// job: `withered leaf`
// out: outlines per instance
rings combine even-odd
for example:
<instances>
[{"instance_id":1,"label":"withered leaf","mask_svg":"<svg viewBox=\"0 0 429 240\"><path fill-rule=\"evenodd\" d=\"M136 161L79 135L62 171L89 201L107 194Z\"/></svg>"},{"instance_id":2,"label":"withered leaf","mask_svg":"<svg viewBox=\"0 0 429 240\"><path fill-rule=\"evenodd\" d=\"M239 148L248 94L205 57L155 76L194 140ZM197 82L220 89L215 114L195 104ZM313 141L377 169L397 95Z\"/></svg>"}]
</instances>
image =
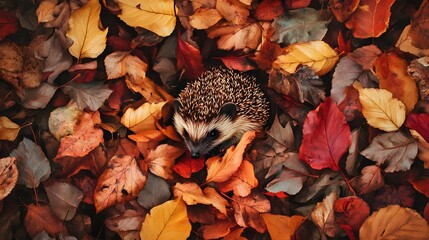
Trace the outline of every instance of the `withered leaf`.
<instances>
[{"instance_id":1,"label":"withered leaf","mask_svg":"<svg viewBox=\"0 0 429 240\"><path fill-rule=\"evenodd\" d=\"M27 206L27 213L25 217L25 225L26 229L30 236L34 237L41 232L45 231L52 236L54 236L61 233L66 234L67 230L63 224L62 220L61 220L55 216L48 206L44 205L39 205L31 204Z\"/></svg>"},{"instance_id":2,"label":"withered leaf","mask_svg":"<svg viewBox=\"0 0 429 240\"><path fill-rule=\"evenodd\" d=\"M63 87L63 91L71 96L72 99L76 102L80 110L88 109L92 111L97 111L103 104L105 100L109 97L112 92L108 87L109 86L96 82L98 83L82 84L71 84Z\"/></svg>"},{"instance_id":3,"label":"withered leaf","mask_svg":"<svg viewBox=\"0 0 429 240\"><path fill-rule=\"evenodd\" d=\"M18 178L18 170L16 164L16 157L7 157L5 158L1 158L0 161L0 201L2 200L11 193L17 182Z\"/></svg>"},{"instance_id":4,"label":"withered leaf","mask_svg":"<svg viewBox=\"0 0 429 240\"><path fill-rule=\"evenodd\" d=\"M260 193L253 192L245 198L234 195L233 198L232 205L235 211L234 214L237 224L243 227L252 227L257 231L261 233L265 232L267 228L265 223L262 218L260 214L270 212L271 208L270 202Z\"/></svg>"},{"instance_id":5,"label":"withered leaf","mask_svg":"<svg viewBox=\"0 0 429 240\"><path fill-rule=\"evenodd\" d=\"M169 199L171 194L170 192L170 188L166 181L162 178L158 177L155 175L149 172L147 177L146 184L143 188L138 195L138 203L145 208L148 209L161 204Z\"/></svg>"},{"instance_id":6,"label":"withered leaf","mask_svg":"<svg viewBox=\"0 0 429 240\"><path fill-rule=\"evenodd\" d=\"M53 211L58 218L67 221L71 220L74 216L81 201L83 197L83 193L79 189L72 185L68 183L62 182L55 182L50 185L45 187L49 200L51 210Z\"/></svg>"}]
</instances>

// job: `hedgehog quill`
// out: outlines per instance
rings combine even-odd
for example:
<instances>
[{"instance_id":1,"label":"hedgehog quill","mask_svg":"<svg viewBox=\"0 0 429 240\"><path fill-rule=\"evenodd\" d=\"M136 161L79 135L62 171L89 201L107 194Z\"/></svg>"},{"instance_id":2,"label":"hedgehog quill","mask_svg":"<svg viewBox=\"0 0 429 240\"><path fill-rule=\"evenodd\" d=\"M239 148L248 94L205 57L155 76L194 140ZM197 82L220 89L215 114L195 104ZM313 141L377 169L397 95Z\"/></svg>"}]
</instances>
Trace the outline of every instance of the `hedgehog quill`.
<instances>
[{"instance_id":1,"label":"hedgehog quill","mask_svg":"<svg viewBox=\"0 0 429 240\"><path fill-rule=\"evenodd\" d=\"M198 158L204 155L210 154L216 151L221 151L238 142L245 132L251 130L258 131L262 130L268 119L269 115L269 109L267 100L256 82L255 78L251 76L221 67L216 67L210 69L205 72L196 80L188 84L180 93L178 97L174 102L175 113L173 117L175 129L180 134L191 153L191 158Z\"/></svg>"}]
</instances>

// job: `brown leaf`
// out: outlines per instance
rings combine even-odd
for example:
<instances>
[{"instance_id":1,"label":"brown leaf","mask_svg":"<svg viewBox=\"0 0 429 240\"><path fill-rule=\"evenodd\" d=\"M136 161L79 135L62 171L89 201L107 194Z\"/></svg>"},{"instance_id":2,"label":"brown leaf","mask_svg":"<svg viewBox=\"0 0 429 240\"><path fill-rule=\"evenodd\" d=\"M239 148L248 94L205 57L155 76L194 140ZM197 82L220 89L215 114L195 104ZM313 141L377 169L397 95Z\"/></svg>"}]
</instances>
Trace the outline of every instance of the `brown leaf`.
<instances>
[{"instance_id":1,"label":"brown leaf","mask_svg":"<svg viewBox=\"0 0 429 240\"><path fill-rule=\"evenodd\" d=\"M174 163L177 158L183 154L184 150L181 148L166 144L162 144L157 146L155 150L151 150L148 155L144 160L148 165L150 171L154 174L165 179L173 179L173 169Z\"/></svg>"},{"instance_id":2,"label":"brown leaf","mask_svg":"<svg viewBox=\"0 0 429 240\"><path fill-rule=\"evenodd\" d=\"M44 187L47 193L51 209L59 219L63 219L65 221L69 221L74 217L78 207L83 197L83 193L79 189L72 185L68 183L60 182L54 182L54 183Z\"/></svg>"},{"instance_id":3,"label":"brown leaf","mask_svg":"<svg viewBox=\"0 0 429 240\"><path fill-rule=\"evenodd\" d=\"M227 219L225 220L217 221L217 222L211 225L203 225L199 230L202 232L204 239L216 239L224 237L230 233L231 232L231 228L235 227L237 224Z\"/></svg>"},{"instance_id":4,"label":"brown leaf","mask_svg":"<svg viewBox=\"0 0 429 240\"><path fill-rule=\"evenodd\" d=\"M137 196L139 192L144 186L146 182L146 178L140 170L134 157L127 155L115 156L110 159L106 168L99 178L94 192L94 202L97 213L112 205L133 199Z\"/></svg>"},{"instance_id":5,"label":"brown leaf","mask_svg":"<svg viewBox=\"0 0 429 240\"><path fill-rule=\"evenodd\" d=\"M356 10L359 4L359 0L345 0L347 1L341 0L330 0L329 3L329 7L339 22L343 22L349 18L352 13Z\"/></svg>"},{"instance_id":6,"label":"brown leaf","mask_svg":"<svg viewBox=\"0 0 429 240\"><path fill-rule=\"evenodd\" d=\"M219 190L223 192L228 192L233 190L234 194L243 197L245 197L250 194L252 189L258 185L258 181L255 176L253 166L248 160L243 160L241 164L237 171L232 175L230 179L225 182L219 183L218 186Z\"/></svg>"},{"instance_id":7,"label":"brown leaf","mask_svg":"<svg viewBox=\"0 0 429 240\"><path fill-rule=\"evenodd\" d=\"M26 229L29 235L33 237L42 232L45 231L51 236L55 236L59 234L67 234L67 230L63 224L62 220L58 219L52 212L48 206L44 205L39 205L31 204L27 206L27 213L24 221Z\"/></svg>"},{"instance_id":8,"label":"brown leaf","mask_svg":"<svg viewBox=\"0 0 429 240\"><path fill-rule=\"evenodd\" d=\"M429 3L427 0L423 0L421 4L419 10L415 12L411 20L411 25L409 33L409 35L411 38L412 44L418 48L422 49L426 49L429 48Z\"/></svg>"},{"instance_id":9,"label":"brown leaf","mask_svg":"<svg viewBox=\"0 0 429 240\"><path fill-rule=\"evenodd\" d=\"M206 182L223 182L229 179L238 168L240 167L245 149L252 141L255 137L255 132L249 131L244 134L239 142L236 147L232 146L226 151L225 155L221 158L217 156L210 158L206 161L207 169L207 173Z\"/></svg>"},{"instance_id":10,"label":"brown leaf","mask_svg":"<svg viewBox=\"0 0 429 240\"><path fill-rule=\"evenodd\" d=\"M1 158L0 161L0 201L10 194L11 191L15 188L18 178L18 170L16 164L16 157L7 157L5 158Z\"/></svg>"},{"instance_id":11,"label":"brown leaf","mask_svg":"<svg viewBox=\"0 0 429 240\"><path fill-rule=\"evenodd\" d=\"M218 0L216 3L216 8L223 17L230 22L235 25L240 25L245 24L249 15L249 11L245 5L239 1L237 0Z\"/></svg>"},{"instance_id":12,"label":"brown leaf","mask_svg":"<svg viewBox=\"0 0 429 240\"><path fill-rule=\"evenodd\" d=\"M350 180L350 183L353 188L356 192L356 193L360 195L369 193L374 191L380 188L384 185L384 180L379 167L374 165L370 165L372 166L367 166L363 168L361 172L363 174Z\"/></svg>"},{"instance_id":13,"label":"brown leaf","mask_svg":"<svg viewBox=\"0 0 429 240\"><path fill-rule=\"evenodd\" d=\"M334 203L338 198L338 192L334 191L324 198L322 202L319 202L311 213L311 218L316 226L318 226L320 230L327 235L331 237L338 237L344 234L343 230L340 226L335 220L334 209Z\"/></svg>"},{"instance_id":14,"label":"brown leaf","mask_svg":"<svg viewBox=\"0 0 429 240\"><path fill-rule=\"evenodd\" d=\"M254 15L257 20L268 21L270 21L284 13L284 9L282 5L282 1L280 0L266 0L259 3L255 11Z\"/></svg>"},{"instance_id":15,"label":"brown leaf","mask_svg":"<svg viewBox=\"0 0 429 240\"><path fill-rule=\"evenodd\" d=\"M244 25L234 25L226 23L219 26L216 25L208 29L207 28L208 37L213 39L218 37L217 44L218 48L222 50L229 50L252 49L256 49L260 43L262 36L262 32L260 26L256 23L251 23Z\"/></svg>"},{"instance_id":16,"label":"brown leaf","mask_svg":"<svg viewBox=\"0 0 429 240\"><path fill-rule=\"evenodd\" d=\"M215 9L199 8L190 16L189 17L189 24L193 27L197 29L206 29L214 25L222 19L222 17L219 12L219 11Z\"/></svg>"},{"instance_id":17,"label":"brown leaf","mask_svg":"<svg viewBox=\"0 0 429 240\"><path fill-rule=\"evenodd\" d=\"M270 212L271 208L270 202L265 198L262 194L254 192L246 197L241 197L234 195L233 198L232 205L235 211L234 214L237 224L243 227L251 227L257 231L261 233L265 232L267 229L266 225L261 216L260 213Z\"/></svg>"},{"instance_id":18,"label":"brown leaf","mask_svg":"<svg viewBox=\"0 0 429 240\"><path fill-rule=\"evenodd\" d=\"M227 215L227 211L226 207L229 207L230 205L227 200L220 195L214 188L210 187L206 187L203 191L206 198L209 201L211 205L217 209L222 213L225 215Z\"/></svg>"}]
</instances>

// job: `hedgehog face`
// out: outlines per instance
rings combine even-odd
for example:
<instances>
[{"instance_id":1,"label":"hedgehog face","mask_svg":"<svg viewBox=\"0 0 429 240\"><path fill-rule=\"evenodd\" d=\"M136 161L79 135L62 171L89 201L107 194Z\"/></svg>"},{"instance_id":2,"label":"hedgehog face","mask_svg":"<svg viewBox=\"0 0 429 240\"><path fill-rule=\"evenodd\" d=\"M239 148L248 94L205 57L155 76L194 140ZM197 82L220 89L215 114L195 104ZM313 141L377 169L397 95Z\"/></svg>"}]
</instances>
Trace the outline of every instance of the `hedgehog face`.
<instances>
[{"instance_id":1,"label":"hedgehog face","mask_svg":"<svg viewBox=\"0 0 429 240\"><path fill-rule=\"evenodd\" d=\"M191 157L196 158L207 154L214 149L236 138L237 128L238 123L235 118L237 110L235 104L231 103L228 103L222 106L217 116L211 120L206 122L202 121L194 121L185 117L180 110L181 102L176 100L174 104L175 107L174 122L177 132L181 135L184 141L191 153Z\"/></svg>"}]
</instances>

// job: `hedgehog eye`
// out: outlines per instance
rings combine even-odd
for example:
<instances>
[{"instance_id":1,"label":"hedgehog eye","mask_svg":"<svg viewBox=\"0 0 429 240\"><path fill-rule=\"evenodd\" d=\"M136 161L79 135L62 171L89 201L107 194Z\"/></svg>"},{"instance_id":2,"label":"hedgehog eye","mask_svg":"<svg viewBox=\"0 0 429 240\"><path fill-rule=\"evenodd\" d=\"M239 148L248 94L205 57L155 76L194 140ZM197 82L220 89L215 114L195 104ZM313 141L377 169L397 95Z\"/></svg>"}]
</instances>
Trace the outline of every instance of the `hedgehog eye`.
<instances>
[{"instance_id":1,"label":"hedgehog eye","mask_svg":"<svg viewBox=\"0 0 429 240\"><path fill-rule=\"evenodd\" d=\"M211 130L208 134L208 137L213 138L217 138L219 134L219 131L216 129Z\"/></svg>"}]
</instances>

